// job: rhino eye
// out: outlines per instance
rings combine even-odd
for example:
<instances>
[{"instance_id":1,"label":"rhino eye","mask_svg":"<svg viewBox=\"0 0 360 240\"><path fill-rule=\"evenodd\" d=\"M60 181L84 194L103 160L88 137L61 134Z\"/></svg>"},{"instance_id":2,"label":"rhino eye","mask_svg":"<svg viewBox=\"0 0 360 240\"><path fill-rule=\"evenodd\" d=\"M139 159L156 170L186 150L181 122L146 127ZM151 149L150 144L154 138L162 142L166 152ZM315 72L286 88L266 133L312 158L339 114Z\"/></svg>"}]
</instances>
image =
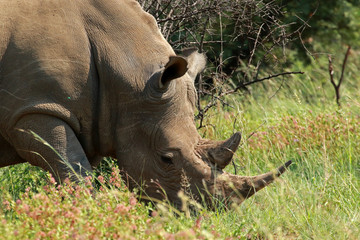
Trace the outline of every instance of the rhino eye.
<instances>
[{"instance_id":1,"label":"rhino eye","mask_svg":"<svg viewBox=\"0 0 360 240\"><path fill-rule=\"evenodd\" d=\"M172 159L171 157L165 156L161 156L162 163L163 162L167 164L173 164Z\"/></svg>"}]
</instances>

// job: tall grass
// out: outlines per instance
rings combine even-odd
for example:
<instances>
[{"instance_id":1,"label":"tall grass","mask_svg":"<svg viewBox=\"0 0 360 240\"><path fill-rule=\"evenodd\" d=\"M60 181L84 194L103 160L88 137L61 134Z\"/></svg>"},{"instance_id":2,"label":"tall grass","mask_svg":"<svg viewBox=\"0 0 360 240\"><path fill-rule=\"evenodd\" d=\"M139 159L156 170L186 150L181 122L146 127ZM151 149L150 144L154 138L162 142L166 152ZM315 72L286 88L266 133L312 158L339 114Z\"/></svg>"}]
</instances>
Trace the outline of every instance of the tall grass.
<instances>
[{"instance_id":1,"label":"tall grass","mask_svg":"<svg viewBox=\"0 0 360 240\"><path fill-rule=\"evenodd\" d=\"M111 163L106 167L102 166L97 176L100 191L96 197L92 197L89 190L92 186L86 183L73 188L69 182L61 187L56 187L46 173L27 165L22 165L0 169L0 239L192 239L360 239L360 118L358 88L349 88L357 85L358 81L354 75L355 65L350 61L343 90L342 109L336 106L331 87L328 82L326 67L324 71L319 61L316 72L309 72L304 76L285 80L291 82L273 97L281 83L274 81L252 90L254 95L241 97L237 96L227 99L234 108L225 110L221 105L212 111L206 119L206 127L199 130L204 137L220 139L228 137L235 131L241 131L243 136L242 143L234 158L236 169L230 164L225 171L245 175L256 175L270 170L291 159L294 161L289 170L277 181L240 205L226 211L220 208L214 211L202 210L197 214L188 217L185 213L175 214L163 204L157 207L141 204L119 179L117 168Z\"/></svg>"},{"instance_id":2,"label":"tall grass","mask_svg":"<svg viewBox=\"0 0 360 240\"><path fill-rule=\"evenodd\" d=\"M287 99L282 102L292 107L283 111L261 108L256 104L245 112L239 112L240 117L234 127L232 123L233 117L226 119L222 116L215 115L211 118L212 124L219 127L214 131L209 129L204 130L204 134L219 137L228 137L235 129L242 130L244 138L243 143L236 155L237 175L255 175L272 169L290 159L295 161L286 174L274 184L261 191L252 198L246 201L234 211L221 214L216 221L221 225L220 232L228 232L224 235L258 238L280 239L284 238L315 239L358 239L360 235L360 131L360 118L351 107L342 109L332 106L327 109L304 106ZM230 165L226 170L231 172L235 171L234 167ZM211 218L209 225L215 219Z\"/></svg>"}]
</instances>

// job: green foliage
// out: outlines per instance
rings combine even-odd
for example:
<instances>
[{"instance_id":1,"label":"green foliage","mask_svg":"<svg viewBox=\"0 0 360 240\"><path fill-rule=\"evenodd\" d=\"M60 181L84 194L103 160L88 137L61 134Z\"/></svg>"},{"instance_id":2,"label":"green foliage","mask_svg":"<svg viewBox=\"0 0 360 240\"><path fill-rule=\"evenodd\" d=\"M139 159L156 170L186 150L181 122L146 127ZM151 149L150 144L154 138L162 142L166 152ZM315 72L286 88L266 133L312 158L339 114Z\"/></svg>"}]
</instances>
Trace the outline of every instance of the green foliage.
<instances>
[{"instance_id":1,"label":"green foliage","mask_svg":"<svg viewBox=\"0 0 360 240\"><path fill-rule=\"evenodd\" d=\"M306 48L312 53L316 55L317 52L324 52L333 53L332 49L335 47L336 49L340 48L344 45L350 45L354 48L358 48L360 34L358 30L360 26L360 1L356 0L337 0L321 1L303 0L299 1L293 0L282 1L287 13L284 17L284 23L296 22L299 24L290 26L293 31L306 21L309 26L301 33L301 39ZM291 47L297 49L300 57L308 60L301 42L295 42Z\"/></svg>"},{"instance_id":2,"label":"green foliage","mask_svg":"<svg viewBox=\"0 0 360 240\"><path fill-rule=\"evenodd\" d=\"M5 168L0 168L0 191L7 192L11 193L12 199L15 200L19 198L21 194L25 192L26 188L29 191L37 191L40 186L46 185L47 173L41 170L40 168L32 166L28 164L22 164L17 166L12 166ZM2 194L0 194L0 202L2 199ZM23 183L26 182L26 184Z\"/></svg>"}]
</instances>

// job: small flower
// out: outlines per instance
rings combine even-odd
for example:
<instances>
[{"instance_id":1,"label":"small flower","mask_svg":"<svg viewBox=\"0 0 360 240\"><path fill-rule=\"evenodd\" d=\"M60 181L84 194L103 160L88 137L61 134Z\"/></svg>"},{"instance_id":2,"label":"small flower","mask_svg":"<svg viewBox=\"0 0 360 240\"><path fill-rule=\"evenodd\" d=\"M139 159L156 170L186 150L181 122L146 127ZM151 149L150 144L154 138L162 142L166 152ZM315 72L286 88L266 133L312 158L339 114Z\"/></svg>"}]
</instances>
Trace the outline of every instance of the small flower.
<instances>
[{"instance_id":1,"label":"small flower","mask_svg":"<svg viewBox=\"0 0 360 240\"><path fill-rule=\"evenodd\" d=\"M51 176L50 179L50 183L53 185L57 184L56 183L55 179Z\"/></svg>"},{"instance_id":2,"label":"small flower","mask_svg":"<svg viewBox=\"0 0 360 240\"><path fill-rule=\"evenodd\" d=\"M22 206L25 213L29 213L30 209L29 205L27 204L23 204Z\"/></svg>"},{"instance_id":3,"label":"small flower","mask_svg":"<svg viewBox=\"0 0 360 240\"><path fill-rule=\"evenodd\" d=\"M73 213L69 211L70 212L66 212L64 215L65 218L70 219L71 217L71 219L75 217Z\"/></svg>"},{"instance_id":4,"label":"small flower","mask_svg":"<svg viewBox=\"0 0 360 240\"><path fill-rule=\"evenodd\" d=\"M200 229L201 227L202 216L200 216L195 222L195 228Z\"/></svg>"},{"instance_id":5,"label":"small flower","mask_svg":"<svg viewBox=\"0 0 360 240\"><path fill-rule=\"evenodd\" d=\"M131 196L129 200L130 205L132 206L136 205L137 201L137 199L133 196Z\"/></svg>"},{"instance_id":6,"label":"small flower","mask_svg":"<svg viewBox=\"0 0 360 240\"><path fill-rule=\"evenodd\" d=\"M170 233L165 233L165 236L164 236L166 240L175 240L175 235Z\"/></svg>"},{"instance_id":7,"label":"small flower","mask_svg":"<svg viewBox=\"0 0 360 240\"><path fill-rule=\"evenodd\" d=\"M125 207L123 204L119 204L115 207L114 212L115 213L119 213L123 214L129 211L129 207Z\"/></svg>"},{"instance_id":8,"label":"small flower","mask_svg":"<svg viewBox=\"0 0 360 240\"><path fill-rule=\"evenodd\" d=\"M57 230L54 229L50 230L47 234L47 236L51 236L55 234L57 232L55 231Z\"/></svg>"},{"instance_id":9,"label":"small flower","mask_svg":"<svg viewBox=\"0 0 360 240\"><path fill-rule=\"evenodd\" d=\"M10 210L10 202L6 200L5 201L4 199L3 204L6 210Z\"/></svg>"},{"instance_id":10,"label":"small flower","mask_svg":"<svg viewBox=\"0 0 360 240\"><path fill-rule=\"evenodd\" d=\"M41 231L36 234L40 237L46 237L46 233L42 231Z\"/></svg>"},{"instance_id":11,"label":"small flower","mask_svg":"<svg viewBox=\"0 0 360 240\"><path fill-rule=\"evenodd\" d=\"M91 186L92 185L91 181L92 177L91 176L87 176L86 178L85 176L85 185L87 186Z\"/></svg>"},{"instance_id":12,"label":"small flower","mask_svg":"<svg viewBox=\"0 0 360 240\"><path fill-rule=\"evenodd\" d=\"M65 186L66 185L70 185L71 183L70 179L68 178L67 177L64 181Z\"/></svg>"},{"instance_id":13,"label":"small flower","mask_svg":"<svg viewBox=\"0 0 360 240\"><path fill-rule=\"evenodd\" d=\"M98 175L98 178L99 182L103 184L105 182L104 177L100 175L99 177Z\"/></svg>"}]
</instances>

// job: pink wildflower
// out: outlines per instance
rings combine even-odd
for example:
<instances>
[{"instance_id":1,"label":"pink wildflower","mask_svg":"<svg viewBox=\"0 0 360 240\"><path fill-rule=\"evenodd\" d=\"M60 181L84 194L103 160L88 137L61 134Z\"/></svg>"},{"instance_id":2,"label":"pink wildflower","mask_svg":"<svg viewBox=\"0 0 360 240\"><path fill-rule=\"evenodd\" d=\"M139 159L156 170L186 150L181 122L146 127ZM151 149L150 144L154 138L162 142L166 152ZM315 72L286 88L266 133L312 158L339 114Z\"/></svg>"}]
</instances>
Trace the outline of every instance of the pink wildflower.
<instances>
[{"instance_id":1,"label":"pink wildflower","mask_svg":"<svg viewBox=\"0 0 360 240\"><path fill-rule=\"evenodd\" d=\"M85 176L85 185L88 186L92 186L91 179L93 178L91 176L87 176L86 178Z\"/></svg>"},{"instance_id":2,"label":"pink wildflower","mask_svg":"<svg viewBox=\"0 0 360 240\"><path fill-rule=\"evenodd\" d=\"M64 181L65 186L66 185L70 185L71 182L69 178L66 178Z\"/></svg>"},{"instance_id":3,"label":"pink wildflower","mask_svg":"<svg viewBox=\"0 0 360 240\"><path fill-rule=\"evenodd\" d=\"M50 183L53 185L57 184L56 183L55 179L51 176L50 179Z\"/></svg>"},{"instance_id":4,"label":"pink wildflower","mask_svg":"<svg viewBox=\"0 0 360 240\"><path fill-rule=\"evenodd\" d=\"M133 206L137 204L137 199L133 196L131 196L129 200L130 205Z\"/></svg>"},{"instance_id":5,"label":"pink wildflower","mask_svg":"<svg viewBox=\"0 0 360 240\"><path fill-rule=\"evenodd\" d=\"M10 202L6 200L5 201L4 199L3 204L6 210L10 210Z\"/></svg>"},{"instance_id":6,"label":"pink wildflower","mask_svg":"<svg viewBox=\"0 0 360 240\"><path fill-rule=\"evenodd\" d=\"M99 177L98 175L98 178L99 182L103 184L105 182L104 177L100 175Z\"/></svg>"},{"instance_id":7,"label":"pink wildflower","mask_svg":"<svg viewBox=\"0 0 360 240\"><path fill-rule=\"evenodd\" d=\"M200 229L201 227L202 216L200 216L195 222L195 228Z\"/></svg>"},{"instance_id":8,"label":"pink wildflower","mask_svg":"<svg viewBox=\"0 0 360 240\"><path fill-rule=\"evenodd\" d=\"M23 204L22 206L25 213L29 213L30 209L29 205L27 204Z\"/></svg>"},{"instance_id":9,"label":"pink wildflower","mask_svg":"<svg viewBox=\"0 0 360 240\"><path fill-rule=\"evenodd\" d=\"M165 236L164 236L166 240L175 240L175 235L170 233L165 233Z\"/></svg>"},{"instance_id":10,"label":"pink wildflower","mask_svg":"<svg viewBox=\"0 0 360 240\"><path fill-rule=\"evenodd\" d=\"M46 237L46 234L42 231L41 231L36 234L40 237Z\"/></svg>"},{"instance_id":11,"label":"pink wildflower","mask_svg":"<svg viewBox=\"0 0 360 240\"><path fill-rule=\"evenodd\" d=\"M119 213L123 214L128 212L129 211L129 207L125 207L123 204L119 204L115 207L114 212L115 213Z\"/></svg>"}]
</instances>

